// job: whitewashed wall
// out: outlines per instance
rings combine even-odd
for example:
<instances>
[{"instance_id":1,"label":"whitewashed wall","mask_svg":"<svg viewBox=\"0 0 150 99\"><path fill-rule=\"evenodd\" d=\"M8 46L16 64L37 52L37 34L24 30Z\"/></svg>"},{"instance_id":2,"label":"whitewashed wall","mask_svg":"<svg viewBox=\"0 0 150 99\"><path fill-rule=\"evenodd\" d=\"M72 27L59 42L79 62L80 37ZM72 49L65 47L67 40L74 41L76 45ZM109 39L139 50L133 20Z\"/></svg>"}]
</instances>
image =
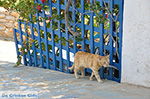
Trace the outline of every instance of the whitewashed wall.
<instances>
[{"instance_id":1,"label":"whitewashed wall","mask_svg":"<svg viewBox=\"0 0 150 99\"><path fill-rule=\"evenodd\" d=\"M122 82L125 82L143 86L150 87L150 0L124 0L124 24L123 31L124 29L123 36L123 45L122 64Z\"/></svg>"}]
</instances>

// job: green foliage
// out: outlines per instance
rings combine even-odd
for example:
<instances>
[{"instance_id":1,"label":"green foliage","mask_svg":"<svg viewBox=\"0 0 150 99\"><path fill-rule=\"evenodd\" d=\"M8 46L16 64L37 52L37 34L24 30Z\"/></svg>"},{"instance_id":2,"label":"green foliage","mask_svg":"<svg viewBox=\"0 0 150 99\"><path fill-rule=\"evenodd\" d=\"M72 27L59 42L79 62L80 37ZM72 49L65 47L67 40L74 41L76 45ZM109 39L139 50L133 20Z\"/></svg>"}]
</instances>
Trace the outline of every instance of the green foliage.
<instances>
[{"instance_id":1,"label":"green foliage","mask_svg":"<svg viewBox=\"0 0 150 99\"><path fill-rule=\"evenodd\" d=\"M74 39L78 42L80 42L84 39L80 36L79 36Z\"/></svg>"},{"instance_id":2,"label":"green foliage","mask_svg":"<svg viewBox=\"0 0 150 99\"><path fill-rule=\"evenodd\" d=\"M18 12L20 15L20 17L27 19L28 19L28 15L32 13L35 13L34 6L35 8L34 0L0 0L0 6L5 8L9 10L13 10Z\"/></svg>"},{"instance_id":3,"label":"green foliage","mask_svg":"<svg viewBox=\"0 0 150 99\"><path fill-rule=\"evenodd\" d=\"M21 64L22 56L20 55L18 56L17 57L17 61L15 66L13 67L16 67L20 65Z\"/></svg>"}]
</instances>

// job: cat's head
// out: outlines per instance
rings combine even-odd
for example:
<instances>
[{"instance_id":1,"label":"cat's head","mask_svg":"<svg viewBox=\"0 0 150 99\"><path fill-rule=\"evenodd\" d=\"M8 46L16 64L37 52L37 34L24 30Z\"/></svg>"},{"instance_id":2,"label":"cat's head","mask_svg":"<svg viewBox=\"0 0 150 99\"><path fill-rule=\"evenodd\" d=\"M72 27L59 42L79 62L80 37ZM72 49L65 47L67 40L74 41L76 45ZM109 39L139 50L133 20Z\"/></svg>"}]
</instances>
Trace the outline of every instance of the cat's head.
<instances>
[{"instance_id":1,"label":"cat's head","mask_svg":"<svg viewBox=\"0 0 150 99\"><path fill-rule=\"evenodd\" d=\"M103 56L103 59L102 57L101 62L104 67L108 67L110 63L109 56L110 55L105 55L107 56Z\"/></svg>"}]
</instances>

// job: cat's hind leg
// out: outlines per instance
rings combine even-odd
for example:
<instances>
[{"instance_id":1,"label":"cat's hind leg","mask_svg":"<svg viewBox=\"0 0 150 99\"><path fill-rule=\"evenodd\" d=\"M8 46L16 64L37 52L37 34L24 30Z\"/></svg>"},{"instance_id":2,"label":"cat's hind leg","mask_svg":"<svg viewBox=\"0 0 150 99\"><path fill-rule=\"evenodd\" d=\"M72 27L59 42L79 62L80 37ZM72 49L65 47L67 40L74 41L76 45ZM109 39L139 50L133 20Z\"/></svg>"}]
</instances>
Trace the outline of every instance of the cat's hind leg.
<instances>
[{"instance_id":1,"label":"cat's hind leg","mask_svg":"<svg viewBox=\"0 0 150 99\"><path fill-rule=\"evenodd\" d=\"M93 80L94 75L93 71L90 77L90 80Z\"/></svg>"}]
</instances>

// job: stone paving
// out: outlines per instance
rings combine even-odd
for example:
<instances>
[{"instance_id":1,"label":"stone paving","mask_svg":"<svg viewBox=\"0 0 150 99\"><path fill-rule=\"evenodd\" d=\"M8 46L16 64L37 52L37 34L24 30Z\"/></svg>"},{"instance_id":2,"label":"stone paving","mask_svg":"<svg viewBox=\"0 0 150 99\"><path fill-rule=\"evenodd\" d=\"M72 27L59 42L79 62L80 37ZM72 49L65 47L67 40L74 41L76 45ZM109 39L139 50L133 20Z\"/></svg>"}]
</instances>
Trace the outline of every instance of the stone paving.
<instances>
[{"instance_id":1,"label":"stone paving","mask_svg":"<svg viewBox=\"0 0 150 99\"><path fill-rule=\"evenodd\" d=\"M142 87L125 84L123 84L117 83L112 81L104 80L104 83L99 83L96 81L89 81L87 77L80 79L75 79L74 76L75 75L63 73L46 69L39 68L33 67L22 66L18 67L13 67L15 63L12 63L0 61L0 91L34 91L38 92L38 98L34 98L37 99L150 99L150 89Z\"/></svg>"},{"instance_id":2,"label":"stone paving","mask_svg":"<svg viewBox=\"0 0 150 99\"><path fill-rule=\"evenodd\" d=\"M150 99L150 88L145 88L143 87L126 84L124 84L106 80L104 80L104 83L99 83L96 81L91 81L90 82L89 77L87 77L80 79L75 79L74 75L50 70L46 69L39 68L26 66L12 67L16 64L13 63L16 61L15 57L15 50L14 43L10 42L0 41L0 93L6 91L4 92L12 91L10 92L17 91L22 91L20 92L29 91L33 91L38 93L37 97L31 98L34 99ZM30 98L4 98L0 97L0 99L32 99ZM3 49L6 48L8 49Z\"/></svg>"}]
</instances>

